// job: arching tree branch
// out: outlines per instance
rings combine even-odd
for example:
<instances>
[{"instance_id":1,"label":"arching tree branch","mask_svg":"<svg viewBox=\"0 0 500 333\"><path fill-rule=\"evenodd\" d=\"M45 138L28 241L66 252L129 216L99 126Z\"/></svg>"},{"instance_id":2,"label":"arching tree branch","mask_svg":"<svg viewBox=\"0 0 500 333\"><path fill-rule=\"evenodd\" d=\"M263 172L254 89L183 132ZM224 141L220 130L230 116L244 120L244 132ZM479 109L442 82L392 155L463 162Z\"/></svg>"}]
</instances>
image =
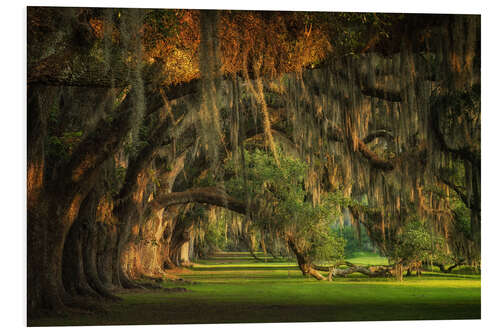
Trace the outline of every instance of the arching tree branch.
<instances>
[{"instance_id":1,"label":"arching tree branch","mask_svg":"<svg viewBox=\"0 0 500 333\"><path fill-rule=\"evenodd\" d=\"M129 164L125 178L124 185L115 200L122 200L134 192L137 186L137 177L158 153L160 149L164 146L170 145L177 138L183 134L192 127L194 119L193 114L188 113L183 118L172 124L173 123L165 119L151 134L148 139L148 145L141 150ZM188 140L188 146L191 145L191 140Z\"/></svg>"},{"instance_id":2,"label":"arching tree branch","mask_svg":"<svg viewBox=\"0 0 500 333\"><path fill-rule=\"evenodd\" d=\"M236 199L227 194L224 190L218 187L201 187L199 188L194 188L181 192L175 192L163 194L151 202L151 205L154 206L166 208L171 206L190 203L194 202L213 205L226 208L235 212L242 214L246 214L247 210L244 202Z\"/></svg>"},{"instance_id":3,"label":"arching tree branch","mask_svg":"<svg viewBox=\"0 0 500 333\"><path fill-rule=\"evenodd\" d=\"M363 140L364 143L367 144L371 142L375 139L381 137L382 137L389 141L393 141L394 140L394 136L392 134L390 130L384 129L378 129L380 130L376 130L368 134Z\"/></svg>"},{"instance_id":4,"label":"arching tree branch","mask_svg":"<svg viewBox=\"0 0 500 333\"><path fill-rule=\"evenodd\" d=\"M358 144L358 149L362 154L368 160L372 166L378 169L385 171L390 171L394 169L394 165L392 161L388 160L382 158L370 149L368 147L365 143L364 141L359 141Z\"/></svg>"}]
</instances>

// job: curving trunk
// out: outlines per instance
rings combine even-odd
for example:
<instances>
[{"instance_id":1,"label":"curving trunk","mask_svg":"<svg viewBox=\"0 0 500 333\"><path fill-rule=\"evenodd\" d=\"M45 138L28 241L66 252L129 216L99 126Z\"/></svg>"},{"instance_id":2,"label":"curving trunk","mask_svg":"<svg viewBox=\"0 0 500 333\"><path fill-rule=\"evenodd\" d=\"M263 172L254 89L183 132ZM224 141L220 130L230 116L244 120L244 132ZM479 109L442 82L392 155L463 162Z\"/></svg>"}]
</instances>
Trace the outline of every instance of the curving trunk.
<instances>
[{"instance_id":1,"label":"curving trunk","mask_svg":"<svg viewBox=\"0 0 500 333\"><path fill-rule=\"evenodd\" d=\"M295 255L296 256L299 267L303 274L305 276L309 275L313 277L318 280L326 280L326 278L314 268L313 264L307 260L306 259L305 257L300 251L296 245L292 237L288 236L287 238L287 242L290 248Z\"/></svg>"},{"instance_id":2,"label":"curving trunk","mask_svg":"<svg viewBox=\"0 0 500 333\"><path fill-rule=\"evenodd\" d=\"M63 245L66 231L64 227L56 222L49 225L47 216L39 216L37 213L28 211L28 247L27 251L28 255L27 262L28 268L27 273L28 287L27 291L28 301L28 316L33 315L37 311L42 309L51 310L57 312L62 312L66 309L63 300L65 293L62 278L61 270Z\"/></svg>"},{"instance_id":3,"label":"curving trunk","mask_svg":"<svg viewBox=\"0 0 500 333\"><path fill-rule=\"evenodd\" d=\"M66 239L71 226L77 215L83 196L79 193L73 196L67 196L63 193L58 195L51 193L44 192L44 198L39 200L37 209L28 209L28 306L30 310L44 309L65 313L66 307L64 303L71 303L71 298L64 288L62 276L63 251Z\"/></svg>"},{"instance_id":4,"label":"curving trunk","mask_svg":"<svg viewBox=\"0 0 500 333\"><path fill-rule=\"evenodd\" d=\"M132 112L125 112L112 121L101 121L96 127L95 131L83 140L75 149L69 160L54 171L54 179L45 184L37 184L38 176L27 175L33 179L28 182L28 219L27 223L28 237L28 317L39 310L47 310L57 312L66 312L66 304L73 304L70 295L66 293L63 283L62 273L63 253L66 238L71 227L79 213L81 203L90 191L97 180L100 168L111 152L116 150L125 136L130 126L130 116ZM47 112L47 108L40 107L40 103L29 105L30 111L28 117L33 117L32 124L38 124L42 123L35 118L43 118L41 115ZM37 155L30 155L28 165L44 158ZM50 99L50 95L41 93L37 100ZM38 138L35 133L30 133L30 137ZM119 135L117 128L124 132ZM35 144L36 142L28 142L28 145ZM73 253L77 253L78 249L73 249ZM34 127L27 130L33 131Z\"/></svg>"},{"instance_id":5,"label":"curving trunk","mask_svg":"<svg viewBox=\"0 0 500 333\"><path fill-rule=\"evenodd\" d=\"M99 280L101 281L103 285L106 289L110 290L114 288L113 283L113 256L114 246L116 243L116 226L109 224L100 224L99 227L100 229L97 236L99 241L99 246L97 254L96 262Z\"/></svg>"},{"instance_id":6,"label":"curving trunk","mask_svg":"<svg viewBox=\"0 0 500 333\"><path fill-rule=\"evenodd\" d=\"M99 295L111 300L116 300L120 299L120 298L112 294L110 290L106 287L100 278L97 267L97 255L98 241L99 229L97 223L93 222L89 227L86 233L86 243L87 245L84 252L84 266L85 270L89 283L92 287Z\"/></svg>"},{"instance_id":7,"label":"curving trunk","mask_svg":"<svg viewBox=\"0 0 500 333\"><path fill-rule=\"evenodd\" d=\"M93 289L89 283L85 272L82 245L86 232L83 218L79 218L72 226L69 232L64 249L63 264L63 279L64 285L68 293L72 295L89 296L99 298L98 293ZM89 244L85 243L87 249Z\"/></svg>"},{"instance_id":8,"label":"curving trunk","mask_svg":"<svg viewBox=\"0 0 500 333\"><path fill-rule=\"evenodd\" d=\"M113 253L113 263L112 267L113 275L113 284L120 288L133 288L133 284L129 280L123 271L123 251L127 243L129 238L130 232L129 228L131 223L128 218L123 221L123 219L118 227L116 242Z\"/></svg>"},{"instance_id":9,"label":"curving trunk","mask_svg":"<svg viewBox=\"0 0 500 333\"><path fill-rule=\"evenodd\" d=\"M172 207L167 209L163 218L165 221L165 227L160 243L161 258L162 264L161 264L163 269L172 269L177 268L173 260L172 262L172 246L174 231L175 226L177 221L176 217L178 208L176 207ZM172 213L175 208L175 214Z\"/></svg>"}]
</instances>

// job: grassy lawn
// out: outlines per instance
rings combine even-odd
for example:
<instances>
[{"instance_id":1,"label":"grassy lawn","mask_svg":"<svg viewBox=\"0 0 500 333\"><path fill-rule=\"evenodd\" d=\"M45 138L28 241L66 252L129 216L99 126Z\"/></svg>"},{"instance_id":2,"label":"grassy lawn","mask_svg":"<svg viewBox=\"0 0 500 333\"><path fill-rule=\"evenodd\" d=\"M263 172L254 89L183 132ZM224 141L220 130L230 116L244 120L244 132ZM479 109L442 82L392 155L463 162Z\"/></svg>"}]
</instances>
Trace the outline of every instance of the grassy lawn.
<instances>
[{"instance_id":1,"label":"grassy lawn","mask_svg":"<svg viewBox=\"0 0 500 333\"><path fill-rule=\"evenodd\" d=\"M194 267L181 274L183 278L199 283L192 285L181 285L190 291L185 293L167 293L160 291L136 291L118 294L123 298L123 302L107 305L108 312L89 315L73 315L63 318L46 318L34 321L32 325L88 325L121 324L213 323L276 322L387 320L449 319L480 319L480 275L426 273L421 277L408 277L401 283L392 279L380 278L368 278L360 274L354 274L346 278L338 278L332 282L320 281L304 278L293 262L262 262L249 259L248 253L218 255L208 260L203 260ZM386 259L368 253L363 253L347 260L360 264L384 264ZM164 287L181 286L165 282Z\"/></svg>"},{"instance_id":2,"label":"grassy lawn","mask_svg":"<svg viewBox=\"0 0 500 333\"><path fill-rule=\"evenodd\" d=\"M358 253L354 253L351 257L345 259L348 261L358 265L385 265L389 264L387 258L379 256L378 254L369 252L356 252Z\"/></svg>"}]
</instances>

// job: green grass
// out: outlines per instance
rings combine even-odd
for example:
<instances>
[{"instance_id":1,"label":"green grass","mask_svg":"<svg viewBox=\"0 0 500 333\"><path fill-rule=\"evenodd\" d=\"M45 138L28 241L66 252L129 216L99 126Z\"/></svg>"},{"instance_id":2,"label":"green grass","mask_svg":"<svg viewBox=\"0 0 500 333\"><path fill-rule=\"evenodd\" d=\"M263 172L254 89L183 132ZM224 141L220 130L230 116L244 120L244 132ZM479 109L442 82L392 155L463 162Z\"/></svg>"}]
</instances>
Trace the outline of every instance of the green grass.
<instances>
[{"instance_id":1,"label":"green grass","mask_svg":"<svg viewBox=\"0 0 500 333\"><path fill-rule=\"evenodd\" d=\"M30 323L34 325L88 325L121 324L211 323L278 322L389 320L444 319L480 319L480 275L427 273L420 277L410 277L401 282L385 278L368 278L356 273L347 278L339 278L332 282L318 281L304 277L292 262L276 262L268 263L240 259L249 255L241 252L238 262L230 264L213 264L224 257L239 257L235 254L221 255L197 265L184 273L181 277L200 283L185 286L190 292L169 294L158 291L120 293L123 302L107 305L108 312L89 315L73 315L62 318L43 318ZM361 264L383 264L384 258L365 253L348 260ZM180 286L165 282L164 287Z\"/></svg>"},{"instance_id":2,"label":"green grass","mask_svg":"<svg viewBox=\"0 0 500 333\"><path fill-rule=\"evenodd\" d=\"M385 265L389 264L387 258L379 256L378 254L369 252L359 252L355 253L351 256L345 259L348 261L358 265Z\"/></svg>"}]
</instances>

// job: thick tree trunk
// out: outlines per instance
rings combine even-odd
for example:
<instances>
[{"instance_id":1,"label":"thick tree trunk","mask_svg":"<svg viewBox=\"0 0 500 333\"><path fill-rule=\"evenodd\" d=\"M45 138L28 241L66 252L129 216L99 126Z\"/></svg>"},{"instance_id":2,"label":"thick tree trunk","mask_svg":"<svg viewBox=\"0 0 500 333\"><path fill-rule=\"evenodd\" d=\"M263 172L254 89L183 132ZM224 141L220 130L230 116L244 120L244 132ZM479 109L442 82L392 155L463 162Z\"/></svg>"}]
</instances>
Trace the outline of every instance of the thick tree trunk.
<instances>
[{"instance_id":1,"label":"thick tree trunk","mask_svg":"<svg viewBox=\"0 0 500 333\"><path fill-rule=\"evenodd\" d=\"M64 246L67 234L78 215L81 203L96 182L99 169L103 162L115 151L130 128L130 116L132 112L123 111L113 122L101 121L93 132L78 145L68 162L55 172L57 179L53 180L50 185L36 187L28 182L28 317L38 310L47 310L57 312L66 312L65 302L72 305L72 300L64 290L62 275L62 262ZM36 107L31 116L37 117ZM38 134L30 133L29 137L37 137ZM37 160L34 155L30 157L33 161ZM51 95L38 97L45 99Z\"/></svg>"},{"instance_id":2,"label":"thick tree trunk","mask_svg":"<svg viewBox=\"0 0 500 333\"><path fill-rule=\"evenodd\" d=\"M287 242L290 248L295 255L297 259L298 264L304 276L310 275L311 276L318 280L326 280L326 278L320 273L315 269L313 268L313 264L307 261L304 255L300 252L295 243L293 239L289 236L287 238Z\"/></svg>"},{"instance_id":3,"label":"thick tree trunk","mask_svg":"<svg viewBox=\"0 0 500 333\"><path fill-rule=\"evenodd\" d=\"M171 207L165 211L163 218L165 221L165 227L160 244L161 250L161 255L162 267L165 269L172 269L177 268L175 264L172 260L172 240L176 223L176 216L178 211L178 207Z\"/></svg>"},{"instance_id":4,"label":"thick tree trunk","mask_svg":"<svg viewBox=\"0 0 500 333\"><path fill-rule=\"evenodd\" d=\"M28 132L27 138L28 142L27 161L27 242L27 281L28 317L36 310L44 308L49 309L63 309L64 307L58 291L50 290L50 295L45 293L45 289L50 283L49 254L57 251L47 248L48 238L56 237L50 233L56 231L55 226L50 224L49 217L49 203L43 200L43 183L45 162L44 157L44 142L47 129L48 100L47 88L30 85L28 89Z\"/></svg>"},{"instance_id":5,"label":"thick tree trunk","mask_svg":"<svg viewBox=\"0 0 500 333\"><path fill-rule=\"evenodd\" d=\"M28 316L34 315L34 311L43 309L48 310L63 311L65 307L61 298L61 286L58 286L57 281L58 272L56 259L49 257L57 252L57 236L49 233L48 219L44 212L39 210L38 212L28 211L28 247L27 252L28 256L27 260L28 268L27 272L28 286L27 292L28 300ZM52 228L52 232L59 232L59 230Z\"/></svg>"},{"instance_id":6,"label":"thick tree trunk","mask_svg":"<svg viewBox=\"0 0 500 333\"><path fill-rule=\"evenodd\" d=\"M131 213L127 214L123 214L124 218L121 219L122 223L119 228L117 245L115 250L114 263L114 279L118 279L118 283L122 288L129 289L140 288L140 285L132 281L126 272L125 269L126 262L124 256L124 252L128 244L130 238L132 226L133 225L132 221L133 217Z\"/></svg>"},{"instance_id":7,"label":"thick tree trunk","mask_svg":"<svg viewBox=\"0 0 500 333\"><path fill-rule=\"evenodd\" d=\"M98 237L100 245L98 251L97 260L96 264L97 264L98 277L102 284L106 289L111 290L114 288L113 283L113 256L114 244L116 244L116 225L107 225L103 224L99 226L100 230L98 234Z\"/></svg>"},{"instance_id":8,"label":"thick tree trunk","mask_svg":"<svg viewBox=\"0 0 500 333\"><path fill-rule=\"evenodd\" d=\"M46 309L57 312L65 312L64 302L71 303L71 298L64 288L62 276L62 261L65 241L70 228L77 215L83 196L79 193L71 197L63 197L45 192L43 200L39 200L38 208L34 211L28 211L28 307Z\"/></svg>"},{"instance_id":9,"label":"thick tree trunk","mask_svg":"<svg viewBox=\"0 0 500 333\"><path fill-rule=\"evenodd\" d=\"M27 213L30 219L28 225L28 305L31 310L44 309L56 312L65 312L66 308L63 302L67 302L71 299L64 289L62 277L62 261L64 243L69 229L66 225L57 223L57 216L35 218L33 214ZM48 221L55 221L51 223Z\"/></svg>"},{"instance_id":10,"label":"thick tree trunk","mask_svg":"<svg viewBox=\"0 0 500 333\"><path fill-rule=\"evenodd\" d=\"M261 240L260 242L262 250L265 256L268 253L264 237L261 234Z\"/></svg>"},{"instance_id":11,"label":"thick tree trunk","mask_svg":"<svg viewBox=\"0 0 500 333\"><path fill-rule=\"evenodd\" d=\"M186 242L188 247L189 245L190 235L193 223L193 221L188 219L183 219L181 220L177 220L174 227L173 234L170 239L170 247L169 252L170 256L170 260L174 265L178 267L182 265L181 254L182 248Z\"/></svg>"},{"instance_id":12,"label":"thick tree trunk","mask_svg":"<svg viewBox=\"0 0 500 333\"><path fill-rule=\"evenodd\" d=\"M162 246L163 236L168 223L163 217L163 208L161 210L152 214L153 217L149 219L140 226L135 226L133 237L137 237L136 233L140 234L140 239L138 238L129 242L124 255L125 266L128 275L133 278L148 277L158 277L164 275L162 264L163 264Z\"/></svg>"},{"instance_id":13,"label":"thick tree trunk","mask_svg":"<svg viewBox=\"0 0 500 333\"><path fill-rule=\"evenodd\" d=\"M179 262L181 266L190 266L191 264L189 256L189 252L190 242L189 240L187 241L181 245L180 253Z\"/></svg>"},{"instance_id":14,"label":"thick tree trunk","mask_svg":"<svg viewBox=\"0 0 500 333\"><path fill-rule=\"evenodd\" d=\"M119 229L118 225L110 229L111 234L109 239L113 242L111 248L112 252L110 256L111 258L111 282L114 287L119 289L123 288L120 281L119 274L120 258L118 255Z\"/></svg>"},{"instance_id":15,"label":"thick tree trunk","mask_svg":"<svg viewBox=\"0 0 500 333\"><path fill-rule=\"evenodd\" d=\"M89 283L95 291L97 291L99 295L111 300L119 300L120 298L112 294L110 290L104 285L99 276L97 265L97 258L98 236L99 230L96 222L93 222L89 227L86 233L86 247L84 253L84 267L87 278Z\"/></svg>"},{"instance_id":16,"label":"thick tree trunk","mask_svg":"<svg viewBox=\"0 0 500 333\"><path fill-rule=\"evenodd\" d=\"M116 245L114 248L113 259L113 284L120 288L126 288L131 284L127 284L126 280L122 281L122 277L125 275L122 273L123 255L123 250L128 240L129 233L128 229L128 225L124 225L130 223L127 218L127 221L120 221L124 224L118 226Z\"/></svg>"},{"instance_id":17,"label":"thick tree trunk","mask_svg":"<svg viewBox=\"0 0 500 333\"><path fill-rule=\"evenodd\" d=\"M181 266L181 259L180 261L181 254L181 250L184 243L189 241L189 239L185 240L184 238L180 239L175 239L172 246L170 250L170 259L173 264L177 267Z\"/></svg>"},{"instance_id":18,"label":"thick tree trunk","mask_svg":"<svg viewBox=\"0 0 500 333\"><path fill-rule=\"evenodd\" d=\"M163 254L163 268L166 269L173 269L177 268L177 265L172 261L172 257L170 249L167 245L164 249Z\"/></svg>"},{"instance_id":19,"label":"thick tree trunk","mask_svg":"<svg viewBox=\"0 0 500 333\"><path fill-rule=\"evenodd\" d=\"M63 279L64 285L69 294L73 295L88 296L99 298L99 295L92 288L89 284L85 273L82 249L82 242L83 234L87 232L83 222L83 218L79 218L72 226L69 232L64 249L63 266Z\"/></svg>"},{"instance_id":20,"label":"thick tree trunk","mask_svg":"<svg viewBox=\"0 0 500 333\"><path fill-rule=\"evenodd\" d=\"M404 268L402 264L400 263L396 263L394 269L394 274L397 280L401 281L403 280L403 276Z\"/></svg>"},{"instance_id":21,"label":"thick tree trunk","mask_svg":"<svg viewBox=\"0 0 500 333\"><path fill-rule=\"evenodd\" d=\"M27 200L28 210L36 210L43 188L43 182L45 163L45 149L44 142L47 131L47 121L50 105L57 92L54 88L50 88L32 85L28 86L27 127Z\"/></svg>"},{"instance_id":22,"label":"thick tree trunk","mask_svg":"<svg viewBox=\"0 0 500 333\"><path fill-rule=\"evenodd\" d=\"M118 222L116 245L114 248L113 257L113 284L117 285L120 288L135 288L136 286L129 278L124 271L124 265L126 265L126 261L124 257L124 252L128 244L134 219L139 219L137 207L132 196L128 196L114 208L114 214Z\"/></svg>"}]
</instances>

